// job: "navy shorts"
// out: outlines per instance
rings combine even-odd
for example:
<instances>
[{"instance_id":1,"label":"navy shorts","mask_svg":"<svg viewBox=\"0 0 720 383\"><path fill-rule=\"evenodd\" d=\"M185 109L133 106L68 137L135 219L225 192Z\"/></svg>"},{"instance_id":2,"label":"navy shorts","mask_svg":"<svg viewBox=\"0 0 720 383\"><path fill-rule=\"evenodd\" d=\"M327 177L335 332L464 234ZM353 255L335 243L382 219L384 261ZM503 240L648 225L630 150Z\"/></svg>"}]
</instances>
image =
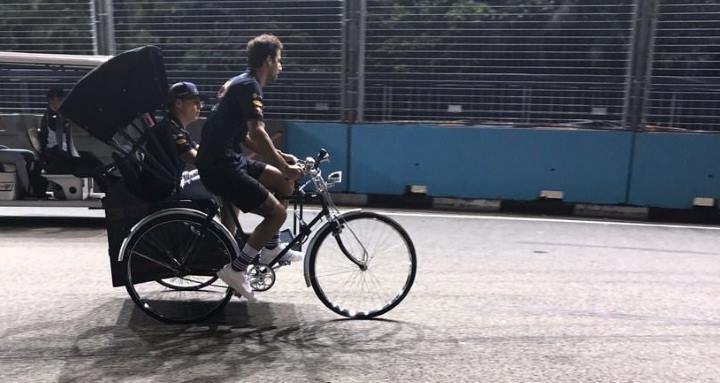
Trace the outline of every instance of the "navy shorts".
<instances>
[{"instance_id":1,"label":"navy shorts","mask_svg":"<svg viewBox=\"0 0 720 383\"><path fill-rule=\"evenodd\" d=\"M201 181L208 191L225 199L230 201L244 212L251 212L261 206L270 194L266 187L259 182L260 176L267 166L263 161L247 160L246 164L240 167L222 166L216 166L199 170Z\"/></svg>"}]
</instances>

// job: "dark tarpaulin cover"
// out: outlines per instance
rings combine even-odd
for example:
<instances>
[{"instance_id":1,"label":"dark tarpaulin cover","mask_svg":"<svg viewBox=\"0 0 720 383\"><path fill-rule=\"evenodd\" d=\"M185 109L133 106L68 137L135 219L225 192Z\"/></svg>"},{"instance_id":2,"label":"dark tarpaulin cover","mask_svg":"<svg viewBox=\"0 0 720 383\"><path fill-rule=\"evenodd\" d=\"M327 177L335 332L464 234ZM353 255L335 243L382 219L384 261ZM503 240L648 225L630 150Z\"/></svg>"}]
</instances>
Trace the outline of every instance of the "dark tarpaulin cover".
<instances>
[{"instance_id":1,"label":"dark tarpaulin cover","mask_svg":"<svg viewBox=\"0 0 720 383\"><path fill-rule=\"evenodd\" d=\"M154 46L145 46L121 53L87 73L74 87L65 99L59 111L64 116L88 131L89 134L105 142L109 141L117 131L124 128L134 120L139 113L152 112L162 107L167 99L168 85L161 50Z\"/></svg>"}]
</instances>

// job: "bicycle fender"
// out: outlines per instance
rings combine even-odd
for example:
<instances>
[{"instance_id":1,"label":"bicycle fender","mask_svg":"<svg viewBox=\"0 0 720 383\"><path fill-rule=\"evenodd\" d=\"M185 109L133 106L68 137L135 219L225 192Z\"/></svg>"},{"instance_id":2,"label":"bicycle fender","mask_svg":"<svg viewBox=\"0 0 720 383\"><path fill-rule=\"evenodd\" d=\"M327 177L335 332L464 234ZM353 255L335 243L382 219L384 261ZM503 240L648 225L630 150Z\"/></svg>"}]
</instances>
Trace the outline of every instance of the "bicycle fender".
<instances>
[{"instance_id":1,"label":"bicycle fender","mask_svg":"<svg viewBox=\"0 0 720 383\"><path fill-rule=\"evenodd\" d=\"M185 214L194 216L203 219L207 219L207 214L194 209L184 208L168 208L153 213L147 216L134 225L125 239L124 239L118 255L118 262L122 262L124 253L129 242L139 228L151 220L160 217L172 214ZM215 217L211 223L224 234L232 245L236 255L240 252L237 242L233 238L233 237L224 225L222 225Z\"/></svg>"},{"instance_id":2,"label":"bicycle fender","mask_svg":"<svg viewBox=\"0 0 720 383\"><path fill-rule=\"evenodd\" d=\"M306 254L304 260L304 274L306 285L307 287L311 287L311 283L309 273L310 260L310 255L314 250L318 236L318 234L322 233L327 227L331 225L331 222L326 222L318 229L313 237L308 244ZM353 215L362 211L362 209L354 209L343 213L338 216L338 218L344 218L348 216Z\"/></svg>"}]
</instances>

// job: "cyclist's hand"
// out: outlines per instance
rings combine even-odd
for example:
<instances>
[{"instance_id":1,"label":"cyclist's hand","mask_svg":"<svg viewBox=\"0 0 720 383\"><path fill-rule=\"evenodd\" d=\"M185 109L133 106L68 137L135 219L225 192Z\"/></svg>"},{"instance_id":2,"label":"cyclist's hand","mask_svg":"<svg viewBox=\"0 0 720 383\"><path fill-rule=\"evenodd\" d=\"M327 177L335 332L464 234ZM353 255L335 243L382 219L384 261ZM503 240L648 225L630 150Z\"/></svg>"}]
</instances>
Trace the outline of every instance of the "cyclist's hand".
<instances>
[{"instance_id":1,"label":"cyclist's hand","mask_svg":"<svg viewBox=\"0 0 720 383\"><path fill-rule=\"evenodd\" d=\"M297 164L298 160L299 159L295 156L291 154L287 153L279 152L279 153L288 164L292 165Z\"/></svg>"},{"instance_id":2,"label":"cyclist's hand","mask_svg":"<svg viewBox=\"0 0 720 383\"><path fill-rule=\"evenodd\" d=\"M289 164L286 166L281 170L282 172L288 180L293 180L293 181L303 176L304 172L304 168L302 165L298 164Z\"/></svg>"}]
</instances>

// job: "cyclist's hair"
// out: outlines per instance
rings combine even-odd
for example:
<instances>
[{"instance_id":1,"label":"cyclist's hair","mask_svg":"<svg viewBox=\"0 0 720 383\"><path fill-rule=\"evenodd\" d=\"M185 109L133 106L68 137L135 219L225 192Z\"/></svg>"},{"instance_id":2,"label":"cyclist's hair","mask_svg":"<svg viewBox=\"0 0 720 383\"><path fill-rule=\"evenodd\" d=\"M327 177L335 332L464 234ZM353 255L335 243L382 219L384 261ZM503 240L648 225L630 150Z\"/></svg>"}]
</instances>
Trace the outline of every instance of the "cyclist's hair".
<instances>
[{"instance_id":1,"label":"cyclist's hair","mask_svg":"<svg viewBox=\"0 0 720 383\"><path fill-rule=\"evenodd\" d=\"M279 38L272 34L262 34L250 40L247 45L247 50L248 66L251 68L256 69L262 66L267 57L275 58L277 56L277 52L283 50L283 45Z\"/></svg>"}]
</instances>

